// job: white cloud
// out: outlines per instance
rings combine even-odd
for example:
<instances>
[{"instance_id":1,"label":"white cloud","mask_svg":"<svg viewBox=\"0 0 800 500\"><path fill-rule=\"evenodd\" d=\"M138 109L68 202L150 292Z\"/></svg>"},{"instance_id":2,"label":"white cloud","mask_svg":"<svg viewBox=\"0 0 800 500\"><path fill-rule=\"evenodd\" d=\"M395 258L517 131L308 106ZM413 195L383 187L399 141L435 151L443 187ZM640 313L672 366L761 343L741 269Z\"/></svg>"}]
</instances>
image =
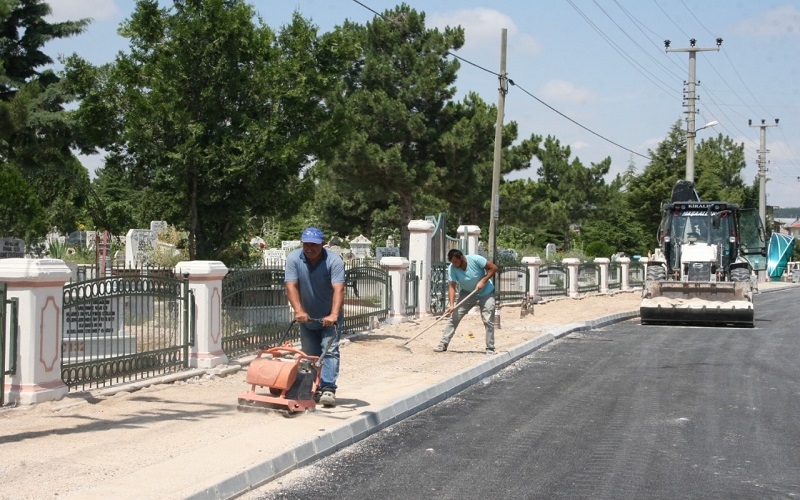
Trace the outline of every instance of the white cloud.
<instances>
[{"instance_id":1,"label":"white cloud","mask_svg":"<svg viewBox=\"0 0 800 500\"><path fill-rule=\"evenodd\" d=\"M785 5L762 12L758 17L746 20L738 23L733 26L734 30L738 32L756 35L767 36L800 36L800 9L792 5Z\"/></svg>"},{"instance_id":2,"label":"white cloud","mask_svg":"<svg viewBox=\"0 0 800 500\"><path fill-rule=\"evenodd\" d=\"M553 102L586 104L595 100L596 96L592 91L586 88L581 88L568 81L558 80L551 80L542 87L540 93L543 99Z\"/></svg>"},{"instance_id":3,"label":"white cloud","mask_svg":"<svg viewBox=\"0 0 800 500\"><path fill-rule=\"evenodd\" d=\"M576 152L579 151L584 150L590 146L591 145L587 142L583 141L576 141L570 146L572 150Z\"/></svg>"},{"instance_id":4,"label":"white cloud","mask_svg":"<svg viewBox=\"0 0 800 500\"><path fill-rule=\"evenodd\" d=\"M434 12L426 16L426 24L430 27L436 27L441 29L447 26L455 27L460 25L465 31L465 43L464 50L485 47L490 49L492 53L498 52L501 40L501 29L506 28L508 37L508 47L528 54L535 55L541 52L541 45L535 37L519 32L518 27L510 17L496 10L485 8L474 8L445 12Z\"/></svg>"},{"instance_id":5,"label":"white cloud","mask_svg":"<svg viewBox=\"0 0 800 500\"><path fill-rule=\"evenodd\" d=\"M108 21L115 20L120 14L120 10L115 0L50 0L49 3L52 13L46 18L50 22L56 22L73 21L86 18L90 18L95 21Z\"/></svg>"}]
</instances>

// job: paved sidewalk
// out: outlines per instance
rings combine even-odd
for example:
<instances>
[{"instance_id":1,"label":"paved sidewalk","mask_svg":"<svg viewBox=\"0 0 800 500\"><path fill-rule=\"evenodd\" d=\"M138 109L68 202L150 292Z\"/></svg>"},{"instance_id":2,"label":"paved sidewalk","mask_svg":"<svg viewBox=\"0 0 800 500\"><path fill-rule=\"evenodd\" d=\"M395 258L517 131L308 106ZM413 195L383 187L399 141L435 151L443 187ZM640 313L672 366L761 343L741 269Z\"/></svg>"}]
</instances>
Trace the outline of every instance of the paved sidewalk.
<instances>
[{"instance_id":1,"label":"paved sidewalk","mask_svg":"<svg viewBox=\"0 0 800 500\"><path fill-rule=\"evenodd\" d=\"M180 373L154 384L153 380L89 394L71 394L62 401L0 410L0 499L188 498L193 499L230 499L287 472L355 442L443 400L564 335L638 317L638 308L630 307L638 294L616 299L596 299L618 304L594 319L568 323L576 314L562 315L558 321L535 327L514 326L514 332L525 339L488 358L468 342L483 343L470 333L457 341L466 348L433 356L428 354L441 332L433 327L428 338L408 354L397 347L402 339L383 329L345 340L342 350L359 373L347 373L349 385L341 391L337 406L289 418L270 413L236 411L237 396L248 388L244 381L245 366L235 363L215 369ZM429 357L435 360L422 368L394 366L391 359ZM546 316L546 306L538 306L539 321ZM766 283L762 291L778 287Z\"/></svg>"}]
</instances>

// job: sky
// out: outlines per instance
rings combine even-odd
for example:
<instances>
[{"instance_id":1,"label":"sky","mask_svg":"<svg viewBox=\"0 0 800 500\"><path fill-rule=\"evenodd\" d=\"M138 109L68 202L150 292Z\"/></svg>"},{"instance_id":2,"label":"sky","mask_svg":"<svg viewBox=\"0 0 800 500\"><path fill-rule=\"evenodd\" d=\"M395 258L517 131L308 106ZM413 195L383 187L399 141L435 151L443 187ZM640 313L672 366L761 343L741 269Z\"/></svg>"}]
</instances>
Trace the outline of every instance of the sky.
<instances>
[{"instance_id":1,"label":"sky","mask_svg":"<svg viewBox=\"0 0 800 500\"><path fill-rule=\"evenodd\" d=\"M723 134L744 145L747 166L742 175L749 186L757 177L761 136L765 133L767 172L767 205L800 208L800 0L406 0L406 4L426 15L426 27L462 26L467 42L457 53L463 62L456 83L459 101L469 92L477 92L483 100L497 105L502 29L507 33L506 72L513 83L505 99L504 122L517 122L521 138L552 135L586 166L612 158L609 180L633 162L640 173L648 163L650 154L678 119L685 130L686 108L684 99L690 59L688 52L666 52L664 41L670 39L672 49L688 48L693 38L696 47L717 49L717 38L724 40L717 50L696 52L697 128L717 120L718 125L697 131L697 142ZM117 34L118 25L132 13L135 0L50 0L51 22L87 18L94 20L82 35L46 44L45 51L52 57L76 53L93 64L111 63L119 52L128 52L128 41ZM372 0L250 0L263 22L276 30L288 23L295 10L326 32L348 20L364 25L401 2ZM81 158L91 173L102 161L101 155ZM536 178L534 163L530 170L505 176L507 180L524 177ZM173 2L160 0L164 7Z\"/></svg>"}]
</instances>

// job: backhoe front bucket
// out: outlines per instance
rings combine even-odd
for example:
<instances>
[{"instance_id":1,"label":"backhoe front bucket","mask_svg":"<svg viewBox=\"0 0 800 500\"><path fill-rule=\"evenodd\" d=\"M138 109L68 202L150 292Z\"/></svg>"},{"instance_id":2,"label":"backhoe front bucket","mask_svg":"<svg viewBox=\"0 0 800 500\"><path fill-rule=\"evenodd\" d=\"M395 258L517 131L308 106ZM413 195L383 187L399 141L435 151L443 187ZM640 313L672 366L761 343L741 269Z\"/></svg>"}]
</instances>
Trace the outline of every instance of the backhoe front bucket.
<instances>
[{"instance_id":1,"label":"backhoe front bucket","mask_svg":"<svg viewBox=\"0 0 800 500\"><path fill-rule=\"evenodd\" d=\"M645 281L643 297L640 307L641 324L689 324L754 326L754 312L752 298L752 286L750 282L702 282L668 281Z\"/></svg>"}]
</instances>

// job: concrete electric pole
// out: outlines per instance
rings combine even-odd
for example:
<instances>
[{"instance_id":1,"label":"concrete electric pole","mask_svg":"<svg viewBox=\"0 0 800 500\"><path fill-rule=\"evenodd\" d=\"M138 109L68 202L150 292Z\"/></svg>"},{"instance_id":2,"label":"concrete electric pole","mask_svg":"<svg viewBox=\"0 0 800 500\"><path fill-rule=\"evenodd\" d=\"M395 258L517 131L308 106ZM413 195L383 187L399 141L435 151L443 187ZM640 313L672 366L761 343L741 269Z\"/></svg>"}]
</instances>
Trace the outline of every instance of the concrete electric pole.
<instances>
[{"instance_id":1,"label":"concrete electric pole","mask_svg":"<svg viewBox=\"0 0 800 500\"><path fill-rule=\"evenodd\" d=\"M706 51L719 51L722 42L722 38L716 38L716 47L704 48L696 47L696 41L694 38L690 40L690 47L686 48L670 49L670 40L665 40L664 44L667 52L689 52L689 67L687 87L687 130L686 134L687 140L686 177L686 181L694 182L694 162L695 148L694 148L696 132L695 127L695 102L697 98L695 92L695 86L700 83L696 81L696 53Z\"/></svg>"},{"instance_id":2,"label":"concrete electric pole","mask_svg":"<svg viewBox=\"0 0 800 500\"><path fill-rule=\"evenodd\" d=\"M766 164L767 166L766 157L767 152L766 145L766 127L777 127L780 120L776 117L774 125L767 125L766 120L762 119L760 125L754 125L760 128L760 148L758 152L758 165L759 187L759 215L763 226L766 228ZM748 120L748 125L753 127L752 120Z\"/></svg>"},{"instance_id":3,"label":"concrete electric pole","mask_svg":"<svg viewBox=\"0 0 800 500\"><path fill-rule=\"evenodd\" d=\"M504 110L505 96L508 91L508 81L506 69L507 29L503 28L501 32L501 48L498 107L495 134L491 202L491 208L489 234L489 260L496 263L497 254L496 241L497 226L499 219L499 189L502 153L502 133L504 118Z\"/></svg>"}]
</instances>

